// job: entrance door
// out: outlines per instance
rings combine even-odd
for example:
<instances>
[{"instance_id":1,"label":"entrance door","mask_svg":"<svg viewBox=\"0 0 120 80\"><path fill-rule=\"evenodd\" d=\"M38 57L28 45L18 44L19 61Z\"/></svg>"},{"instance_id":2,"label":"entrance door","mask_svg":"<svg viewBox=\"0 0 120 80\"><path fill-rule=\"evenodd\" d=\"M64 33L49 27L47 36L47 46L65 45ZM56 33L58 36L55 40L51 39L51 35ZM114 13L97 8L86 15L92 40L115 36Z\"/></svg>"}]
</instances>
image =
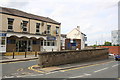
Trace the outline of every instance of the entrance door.
<instances>
[{"instance_id":1,"label":"entrance door","mask_svg":"<svg viewBox=\"0 0 120 80\"><path fill-rule=\"evenodd\" d=\"M27 49L27 40L20 40L19 43L19 52L25 52Z\"/></svg>"}]
</instances>

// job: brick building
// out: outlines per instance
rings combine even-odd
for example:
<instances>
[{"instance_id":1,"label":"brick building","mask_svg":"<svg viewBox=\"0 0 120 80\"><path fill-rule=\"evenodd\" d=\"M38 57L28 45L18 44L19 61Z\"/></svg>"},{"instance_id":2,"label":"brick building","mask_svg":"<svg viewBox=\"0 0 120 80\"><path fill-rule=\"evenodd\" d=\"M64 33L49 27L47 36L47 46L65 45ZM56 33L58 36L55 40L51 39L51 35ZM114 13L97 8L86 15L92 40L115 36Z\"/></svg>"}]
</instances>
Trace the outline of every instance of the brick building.
<instances>
[{"instance_id":1,"label":"brick building","mask_svg":"<svg viewBox=\"0 0 120 80\"><path fill-rule=\"evenodd\" d=\"M120 54L120 46L101 46L99 47L105 48L109 48L109 53L116 54Z\"/></svg>"},{"instance_id":2,"label":"brick building","mask_svg":"<svg viewBox=\"0 0 120 80\"><path fill-rule=\"evenodd\" d=\"M0 7L0 52L12 52L13 50L17 52L32 51L50 51L54 50L55 51L59 51L60 49L60 29L61 23L58 22L48 17L45 17L32 14L28 13L15 9L8 8L2 7Z\"/></svg>"}]
</instances>

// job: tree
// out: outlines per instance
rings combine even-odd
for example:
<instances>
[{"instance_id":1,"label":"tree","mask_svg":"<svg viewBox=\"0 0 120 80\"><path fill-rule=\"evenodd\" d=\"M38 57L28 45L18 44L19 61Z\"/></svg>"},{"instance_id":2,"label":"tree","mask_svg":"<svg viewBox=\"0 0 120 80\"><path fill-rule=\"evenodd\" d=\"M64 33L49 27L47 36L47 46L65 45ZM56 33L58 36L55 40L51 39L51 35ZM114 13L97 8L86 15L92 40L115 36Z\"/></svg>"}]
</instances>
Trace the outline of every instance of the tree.
<instances>
[{"instance_id":1,"label":"tree","mask_svg":"<svg viewBox=\"0 0 120 80\"><path fill-rule=\"evenodd\" d=\"M112 43L107 41L104 43L104 46L112 46Z\"/></svg>"}]
</instances>

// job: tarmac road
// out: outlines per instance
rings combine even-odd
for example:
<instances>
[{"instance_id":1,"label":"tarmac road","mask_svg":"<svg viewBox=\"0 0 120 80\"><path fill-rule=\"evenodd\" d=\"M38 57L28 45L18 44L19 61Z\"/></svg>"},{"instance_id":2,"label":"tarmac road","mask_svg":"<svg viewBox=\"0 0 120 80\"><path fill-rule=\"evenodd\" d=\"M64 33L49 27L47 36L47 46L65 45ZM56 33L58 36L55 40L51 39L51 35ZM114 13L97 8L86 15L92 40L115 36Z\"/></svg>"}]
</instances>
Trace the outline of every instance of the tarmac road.
<instances>
[{"instance_id":1,"label":"tarmac road","mask_svg":"<svg viewBox=\"0 0 120 80\"><path fill-rule=\"evenodd\" d=\"M55 71L44 73L43 73L36 71L30 70L28 69L29 67L37 64L37 61L36 60L24 61L20 62L16 62L6 63L2 64L2 69L3 75L2 73L3 78L18 78L16 77L23 78L64 78L68 79L77 78L119 78L118 71L119 70L118 67L119 63L112 58L108 58L110 59L97 61L90 62L70 64L62 65L56 67L61 68L63 68L67 66L68 67L81 65L85 64L89 64L90 65L78 67L66 69Z\"/></svg>"}]
</instances>

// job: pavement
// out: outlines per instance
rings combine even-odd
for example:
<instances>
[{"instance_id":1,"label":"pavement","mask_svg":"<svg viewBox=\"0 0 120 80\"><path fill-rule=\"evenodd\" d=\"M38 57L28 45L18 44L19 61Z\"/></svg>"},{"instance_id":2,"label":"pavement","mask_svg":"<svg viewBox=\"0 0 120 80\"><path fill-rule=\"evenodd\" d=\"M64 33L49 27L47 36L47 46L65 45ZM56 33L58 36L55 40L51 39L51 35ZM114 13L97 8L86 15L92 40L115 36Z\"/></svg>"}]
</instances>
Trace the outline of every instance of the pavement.
<instances>
[{"instance_id":1,"label":"pavement","mask_svg":"<svg viewBox=\"0 0 120 80\"><path fill-rule=\"evenodd\" d=\"M33 65L27 69L31 70L42 73L47 73L57 71L64 70L68 69L81 67L86 66L92 65L91 66L95 64L97 65L98 64L104 64L110 62L112 62L114 60L110 58L108 59L101 60L93 61L86 61L79 63L74 63L62 65L56 66L47 67L43 68L39 68L41 67L37 65Z\"/></svg>"},{"instance_id":2,"label":"pavement","mask_svg":"<svg viewBox=\"0 0 120 80\"><path fill-rule=\"evenodd\" d=\"M31 56L27 56L27 58L24 58L24 56L16 56L15 59L11 59L13 58L10 56L5 56L3 60L3 61L5 62L4 60L9 61L5 63L2 63L2 69L3 73L2 74L3 78L9 78L13 77L11 78L18 77L26 77L28 78L33 76L42 75L47 75L49 76L46 77L51 77L51 76L52 75L54 78L54 76L52 74L54 73L58 72L59 75L56 74L59 78L59 76L61 77L67 77L68 76L64 76L64 75L68 74L67 75L74 73L76 74L81 73L80 75L86 71L87 67L95 67L94 68L87 70L89 71L93 69L94 69L98 70L96 69L98 68L93 66L98 66L99 68L99 65L105 64L108 65L109 63L113 63L110 65L112 66L116 64L113 58L106 59L104 60L92 61L88 62L88 61L80 63L75 63L62 65L49 67L44 68L40 68L37 64L37 60L38 62L37 57L32 56L34 55L29 55ZM78 70L84 68L86 67L83 72L79 71L81 72L77 72L77 70L75 72L70 72L69 71L73 70L74 71L74 69L79 69ZM16 61L17 60L23 60L21 61ZM16 62L10 62L10 61L15 61ZM114 73L116 72L113 69ZM103 68L105 66L101 67L103 66L100 67ZM65 74L63 75L63 74L65 71ZM51 74L50 76L47 74ZM35 58L36 58L37 59L33 59ZM45 76L40 76L43 77ZM67 73L68 71L69 73ZM27 61L28 60L30 61ZM62 75L62 76L60 76L61 75Z\"/></svg>"},{"instance_id":3,"label":"pavement","mask_svg":"<svg viewBox=\"0 0 120 80\"><path fill-rule=\"evenodd\" d=\"M34 56L36 55L27 55L25 59L25 55L16 55L16 57L15 55L13 60L13 57L14 56L0 56L0 63L6 63L19 61L25 61L37 59L39 58Z\"/></svg>"}]
</instances>

